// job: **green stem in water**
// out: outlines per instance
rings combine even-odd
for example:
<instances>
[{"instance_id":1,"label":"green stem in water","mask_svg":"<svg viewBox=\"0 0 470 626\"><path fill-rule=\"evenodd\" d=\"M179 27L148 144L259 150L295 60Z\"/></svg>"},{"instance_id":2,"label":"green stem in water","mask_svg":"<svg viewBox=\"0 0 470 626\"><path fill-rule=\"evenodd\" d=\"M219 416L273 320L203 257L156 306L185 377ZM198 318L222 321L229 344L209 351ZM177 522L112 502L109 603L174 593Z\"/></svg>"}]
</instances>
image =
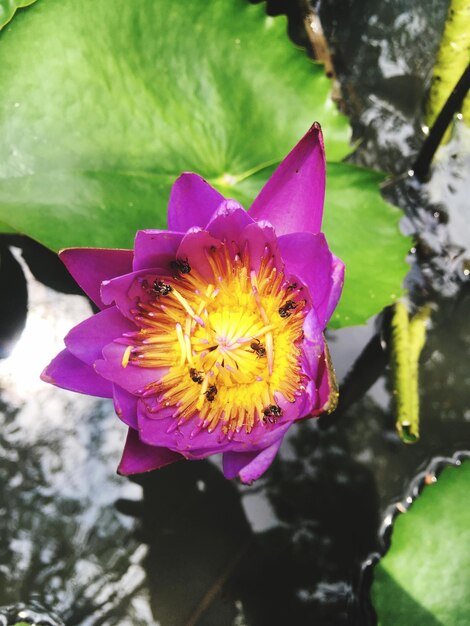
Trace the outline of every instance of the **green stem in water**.
<instances>
[{"instance_id":1,"label":"green stem in water","mask_svg":"<svg viewBox=\"0 0 470 626\"><path fill-rule=\"evenodd\" d=\"M398 302L395 306L392 322L392 350L391 354L394 392L396 403L397 417L396 428L401 439L406 443L416 443L419 439L419 358L425 343L426 331L426 326L430 316L430 308L426 306L422 307L410 321L405 303Z\"/></svg>"},{"instance_id":2,"label":"green stem in water","mask_svg":"<svg viewBox=\"0 0 470 626\"><path fill-rule=\"evenodd\" d=\"M470 0L451 0L441 42L437 56L425 112L425 122L428 127L432 126L452 91L459 78L463 73L470 60ZM470 97L466 96L461 111L467 124L470 125ZM445 142L449 137L449 130L444 139Z\"/></svg>"}]
</instances>

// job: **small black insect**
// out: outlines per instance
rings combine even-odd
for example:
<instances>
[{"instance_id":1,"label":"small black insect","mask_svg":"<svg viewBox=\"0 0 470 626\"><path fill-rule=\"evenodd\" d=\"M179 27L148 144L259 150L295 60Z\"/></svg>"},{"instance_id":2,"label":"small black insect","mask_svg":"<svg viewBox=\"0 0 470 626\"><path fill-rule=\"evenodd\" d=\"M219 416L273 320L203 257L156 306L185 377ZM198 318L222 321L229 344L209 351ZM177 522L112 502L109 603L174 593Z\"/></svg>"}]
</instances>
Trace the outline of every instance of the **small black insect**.
<instances>
[{"instance_id":1,"label":"small black insect","mask_svg":"<svg viewBox=\"0 0 470 626\"><path fill-rule=\"evenodd\" d=\"M176 270L177 271L181 274L187 274L191 272L191 267L189 263L187 257L185 260L181 259L177 259L176 261L172 261L170 265L172 269Z\"/></svg>"},{"instance_id":2,"label":"small black insect","mask_svg":"<svg viewBox=\"0 0 470 626\"><path fill-rule=\"evenodd\" d=\"M266 354L266 349L259 339L255 339L250 345L250 347L257 356L259 358L264 357Z\"/></svg>"},{"instance_id":3,"label":"small black insect","mask_svg":"<svg viewBox=\"0 0 470 626\"><path fill-rule=\"evenodd\" d=\"M154 283L153 288L156 294L160 296L167 296L172 290L172 286L160 280L155 280Z\"/></svg>"},{"instance_id":4,"label":"small black insect","mask_svg":"<svg viewBox=\"0 0 470 626\"><path fill-rule=\"evenodd\" d=\"M296 289L298 285L295 281L287 286L287 291L292 291Z\"/></svg>"},{"instance_id":5,"label":"small black insect","mask_svg":"<svg viewBox=\"0 0 470 626\"><path fill-rule=\"evenodd\" d=\"M190 368L189 373L191 378L193 382L195 382L201 385L204 379L204 373L203 371L199 371L194 368Z\"/></svg>"},{"instance_id":6,"label":"small black insect","mask_svg":"<svg viewBox=\"0 0 470 626\"><path fill-rule=\"evenodd\" d=\"M282 415L282 409L277 405L270 405L263 410L263 421L265 424L268 420L269 423L274 423L276 422L276 418Z\"/></svg>"},{"instance_id":7,"label":"small black insect","mask_svg":"<svg viewBox=\"0 0 470 626\"><path fill-rule=\"evenodd\" d=\"M206 399L210 402L212 402L215 398L216 393L217 395L217 387L214 385L210 385L205 393Z\"/></svg>"},{"instance_id":8,"label":"small black insect","mask_svg":"<svg viewBox=\"0 0 470 626\"><path fill-rule=\"evenodd\" d=\"M286 318L290 316L292 314L289 312L297 307L297 303L292 300L287 300L285 304L278 309L279 314L282 318Z\"/></svg>"}]
</instances>

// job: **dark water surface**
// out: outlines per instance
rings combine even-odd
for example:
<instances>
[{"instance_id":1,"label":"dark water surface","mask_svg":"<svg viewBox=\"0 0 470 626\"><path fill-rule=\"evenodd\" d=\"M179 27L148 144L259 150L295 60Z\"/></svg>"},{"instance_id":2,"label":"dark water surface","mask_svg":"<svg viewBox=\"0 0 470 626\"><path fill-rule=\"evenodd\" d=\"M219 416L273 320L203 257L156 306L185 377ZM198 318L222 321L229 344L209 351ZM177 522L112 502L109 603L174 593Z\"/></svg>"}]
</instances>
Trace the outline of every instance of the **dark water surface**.
<instances>
[{"instance_id":1,"label":"dark water surface","mask_svg":"<svg viewBox=\"0 0 470 626\"><path fill-rule=\"evenodd\" d=\"M0 626L20 617L39 624L202 626L335 626L366 623L357 602L361 564L379 547L378 532L386 507L400 498L412 478L434 457L470 448L470 292L468 282L470 235L464 208L469 189L464 176L469 164L464 155L468 134L462 128L445 151L430 183L422 188L406 176L387 186L386 195L405 210L404 228L417 236L408 279L413 304L432 301L434 310L421 365L421 442L406 447L395 434L392 384L388 364L389 314L384 314L364 325L327 334L342 389L339 410L330 417L292 427L272 468L255 486L246 487L224 480L217 460L180 463L131 481L115 475L126 431L115 416L111 402L80 396L42 384L38 373L61 348L63 338L70 328L90 314L88 302L80 296L57 293L34 279L16 251L0 250L9 278L0 272L2 291L14 292L17 311L25 310L26 298L20 276L27 273L29 311L24 331L14 348L8 342L12 329L0 335L0 366L0 605L16 605L0 614ZM344 98L351 114L355 136L365 138L355 160L397 174L408 171L423 140L419 115L448 3L425 0L411 4L401 0L352 2L328 0L322 3L323 25L334 47ZM47 267L40 280L53 281Z\"/></svg>"}]
</instances>

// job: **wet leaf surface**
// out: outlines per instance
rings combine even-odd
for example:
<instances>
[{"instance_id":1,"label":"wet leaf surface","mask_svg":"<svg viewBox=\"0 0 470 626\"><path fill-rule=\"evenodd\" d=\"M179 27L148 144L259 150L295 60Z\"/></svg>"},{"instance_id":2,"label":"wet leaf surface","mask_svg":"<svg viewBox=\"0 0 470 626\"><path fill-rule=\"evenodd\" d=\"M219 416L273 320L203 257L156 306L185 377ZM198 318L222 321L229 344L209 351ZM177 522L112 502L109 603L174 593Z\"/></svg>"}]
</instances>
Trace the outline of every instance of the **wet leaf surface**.
<instances>
[{"instance_id":1,"label":"wet leaf surface","mask_svg":"<svg viewBox=\"0 0 470 626\"><path fill-rule=\"evenodd\" d=\"M15 13L18 9L26 7L37 1L35 0L0 0L0 29L3 27L14 17ZM2 232L0 225L0 232Z\"/></svg>"},{"instance_id":2,"label":"wet leaf surface","mask_svg":"<svg viewBox=\"0 0 470 626\"><path fill-rule=\"evenodd\" d=\"M401 624L428 624L432 626L466 626L470 610L468 591L470 583L470 556L467 549L470 539L470 509L466 505L470 483L470 461L464 461L460 467L449 466L442 471L436 483L425 487L422 493L407 511L396 518L393 527L390 549L375 567L372 597L378 616L378 626Z\"/></svg>"}]
</instances>

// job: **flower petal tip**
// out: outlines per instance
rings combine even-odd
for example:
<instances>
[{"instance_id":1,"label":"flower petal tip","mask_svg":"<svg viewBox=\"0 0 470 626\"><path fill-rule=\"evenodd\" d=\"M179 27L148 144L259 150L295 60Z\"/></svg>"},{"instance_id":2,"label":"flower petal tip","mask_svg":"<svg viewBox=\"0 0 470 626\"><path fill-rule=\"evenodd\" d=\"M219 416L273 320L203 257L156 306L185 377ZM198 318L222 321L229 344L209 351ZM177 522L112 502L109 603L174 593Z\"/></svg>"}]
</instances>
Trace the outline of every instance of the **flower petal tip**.
<instances>
[{"instance_id":1,"label":"flower petal tip","mask_svg":"<svg viewBox=\"0 0 470 626\"><path fill-rule=\"evenodd\" d=\"M122 457L117 470L117 473L124 476L148 472L165 466L182 459L181 455L167 448L152 446L143 443L140 439L139 434L136 430L129 428L127 437Z\"/></svg>"},{"instance_id":2,"label":"flower petal tip","mask_svg":"<svg viewBox=\"0 0 470 626\"><path fill-rule=\"evenodd\" d=\"M47 367L41 372L40 377L40 379L44 382L49 384L56 385L56 381L55 380L48 372L48 367Z\"/></svg>"},{"instance_id":3,"label":"flower petal tip","mask_svg":"<svg viewBox=\"0 0 470 626\"><path fill-rule=\"evenodd\" d=\"M258 195L248 213L256 220L267 219L274 225L277 235L308 231L312 233L320 232L323 213L326 167L324 144L321 129L319 123L314 123L312 126L281 163Z\"/></svg>"},{"instance_id":4,"label":"flower petal tip","mask_svg":"<svg viewBox=\"0 0 470 626\"><path fill-rule=\"evenodd\" d=\"M284 436L280 436L279 439L267 447L261 450L249 452L233 452L229 451L223 454L223 470L225 478L232 479L238 477L243 484L251 484L261 476L269 467L273 461L279 449Z\"/></svg>"},{"instance_id":5,"label":"flower petal tip","mask_svg":"<svg viewBox=\"0 0 470 626\"><path fill-rule=\"evenodd\" d=\"M184 172L175 181L171 190L168 211L168 226L170 230L185 232L192 226L196 226L205 227L213 213L225 198L208 183L205 179L198 175L190 172Z\"/></svg>"}]
</instances>

